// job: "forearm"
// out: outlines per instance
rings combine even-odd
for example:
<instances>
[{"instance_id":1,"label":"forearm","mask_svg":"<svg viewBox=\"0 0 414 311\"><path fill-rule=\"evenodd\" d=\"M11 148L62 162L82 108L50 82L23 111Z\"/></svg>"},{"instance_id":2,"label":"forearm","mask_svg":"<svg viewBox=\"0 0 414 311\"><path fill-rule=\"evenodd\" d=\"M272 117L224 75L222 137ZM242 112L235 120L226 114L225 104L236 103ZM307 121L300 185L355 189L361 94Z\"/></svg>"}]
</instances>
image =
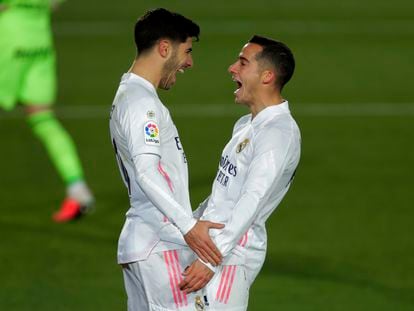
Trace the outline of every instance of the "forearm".
<instances>
[{"instance_id":1,"label":"forearm","mask_svg":"<svg viewBox=\"0 0 414 311\"><path fill-rule=\"evenodd\" d=\"M173 224L177 226L180 231L184 235L195 225L196 221L190 213L186 212L186 210L191 210L191 208L185 207L176 201L172 195L167 182L158 170L159 156L151 154L142 154L133 158L136 171L137 181L141 188L148 198Z\"/></svg>"},{"instance_id":2,"label":"forearm","mask_svg":"<svg viewBox=\"0 0 414 311\"><path fill-rule=\"evenodd\" d=\"M247 193L239 200L230 220L226 224L225 228L213 239L218 248L224 257L228 256L231 252L236 246L244 234L245 234L256 218L261 206L259 196L252 194Z\"/></svg>"}]
</instances>

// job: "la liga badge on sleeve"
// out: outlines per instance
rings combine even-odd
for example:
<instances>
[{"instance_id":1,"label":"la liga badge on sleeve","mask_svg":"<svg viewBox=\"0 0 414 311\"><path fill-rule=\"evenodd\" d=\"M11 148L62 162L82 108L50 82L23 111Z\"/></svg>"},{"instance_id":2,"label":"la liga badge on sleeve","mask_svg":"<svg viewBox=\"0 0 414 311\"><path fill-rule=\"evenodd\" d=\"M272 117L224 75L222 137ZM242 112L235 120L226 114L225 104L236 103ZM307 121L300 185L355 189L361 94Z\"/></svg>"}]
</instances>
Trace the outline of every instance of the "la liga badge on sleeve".
<instances>
[{"instance_id":1,"label":"la liga badge on sleeve","mask_svg":"<svg viewBox=\"0 0 414 311\"><path fill-rule=\"evenodd\" d=\"M145 144L149 145L153 145L158 146L160 145L159 130L159 129L158 125L154 122L152 121L148 121L144 126L144 134Z\"/></svg>"}]
</instances>

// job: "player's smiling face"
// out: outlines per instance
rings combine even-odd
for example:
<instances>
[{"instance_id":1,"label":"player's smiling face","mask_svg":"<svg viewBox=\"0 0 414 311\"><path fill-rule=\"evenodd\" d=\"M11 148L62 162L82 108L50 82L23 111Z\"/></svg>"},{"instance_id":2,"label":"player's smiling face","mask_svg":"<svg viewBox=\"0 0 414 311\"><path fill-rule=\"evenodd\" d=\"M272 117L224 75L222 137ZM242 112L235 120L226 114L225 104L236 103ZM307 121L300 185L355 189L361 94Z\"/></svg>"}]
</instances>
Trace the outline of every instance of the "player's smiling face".
<instances>
[{"instance_id":1,"label":"player's smiling face","mask_svg":"<svg viewBox=\"0 0 414 311\"><path fill-rule=\"evenodd\" d=\"M193 67L192 50L192 39L190 36L186 41L186 42L173 45L172 48L172 52L170 57L165 64L163 70L163 74L159 86L162 89L168 90L175 84L176 80L176 76L177 72L182 73L188 68Z\"/></svg>"},{"instance_id":2,"label":"player's smiling face","mask_svg":"<svg viewBox=\"0 0 414 311\"><path fill-rule=\"evenodd\" d=\"M249 105L254 102L254 100L258 91L258 87L260 84L260 73L258 61L256 59L256 55L262 51L262 47L260 45L253 43L248 43L243 47L241 52L236 62L229 67L228 71L232 74L232 79L237 83L237 88L234 93L235 95L235 100L237 103Z\"/></svg>"}]
</instances>

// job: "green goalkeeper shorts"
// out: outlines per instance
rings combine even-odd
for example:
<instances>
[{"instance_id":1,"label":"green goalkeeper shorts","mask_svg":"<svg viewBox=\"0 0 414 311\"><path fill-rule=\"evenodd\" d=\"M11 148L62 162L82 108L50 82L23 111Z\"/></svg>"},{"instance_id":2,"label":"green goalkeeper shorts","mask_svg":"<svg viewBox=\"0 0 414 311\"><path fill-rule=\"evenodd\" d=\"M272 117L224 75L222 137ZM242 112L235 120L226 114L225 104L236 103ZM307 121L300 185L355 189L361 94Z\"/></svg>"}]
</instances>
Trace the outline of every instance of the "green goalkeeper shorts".
<instances>
[{"instance_id":1,"label":"green goalkeeper shorts","mask_svg":"<svg viewBox=\"0 0 414 311\"><path fill-rule=\"evenodd\" d=\"M56 89L55 51L50 47L37 47L39 48L22 49L16 48L12 49L0 50L0 107L6 110L10 110L18 103L25 105L50 105L55 101Z\"/></svg>"}]
</instances>

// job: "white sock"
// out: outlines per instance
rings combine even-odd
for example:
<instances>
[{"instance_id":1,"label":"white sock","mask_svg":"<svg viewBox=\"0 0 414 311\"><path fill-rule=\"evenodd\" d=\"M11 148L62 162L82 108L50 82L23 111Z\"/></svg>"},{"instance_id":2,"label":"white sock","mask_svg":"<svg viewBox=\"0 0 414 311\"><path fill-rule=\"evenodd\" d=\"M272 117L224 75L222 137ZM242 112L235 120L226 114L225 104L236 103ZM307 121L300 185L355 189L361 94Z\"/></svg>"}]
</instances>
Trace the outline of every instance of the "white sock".
<instances>
[{"instance_id":1,"label":"white sock","mask_svg":"<svg viewBox=\"0 0 414 311\"><path fill-rule=\"evenodd\" d=\"M94 198L90 190L84 181L77 181L79 182L72 183L67 189L67 196L78 201L81 205L89 206L93 204L94 202Z\"/></svg>"}]
</instances>

